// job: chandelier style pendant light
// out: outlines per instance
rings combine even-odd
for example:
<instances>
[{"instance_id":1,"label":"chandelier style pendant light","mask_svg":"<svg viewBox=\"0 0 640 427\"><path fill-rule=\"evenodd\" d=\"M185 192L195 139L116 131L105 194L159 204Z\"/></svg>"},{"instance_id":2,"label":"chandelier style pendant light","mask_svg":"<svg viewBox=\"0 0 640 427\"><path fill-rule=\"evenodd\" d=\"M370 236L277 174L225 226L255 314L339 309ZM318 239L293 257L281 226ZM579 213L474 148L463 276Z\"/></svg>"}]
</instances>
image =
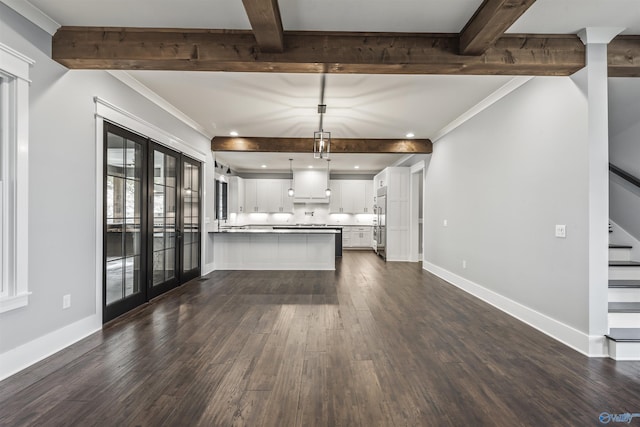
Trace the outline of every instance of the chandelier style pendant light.
<instances>
[{"instance_id":1,"label":"chandelier style pendant light","mask_svg":"<svg viewBox=\"0 0 640 427\"><path fill-rule=\"evenodd\" d=\"M324 104L324 97L326 78L326 74L323 72L321 82L320 102L318 105L318 113L320 114L319 129L318 131L314 132L314 158L318 159L329 158L331 138L331 132L325 132L323 128L323 116L326 111L326 104Z\"/></svg>"},{"instance_id":2,"label":"chandelier style pendant light","mask_svg":"<svg viewBox=\"0 0 640 427\"><path fill-rule=\"evenodd\" d=\"M294 191L293 184L293 179L292 160L294 159L290 158L289 160L290 164L290 186L288 190L288 195L289 197L293 197L295 193Z\"/></svg>"}]
</instances>

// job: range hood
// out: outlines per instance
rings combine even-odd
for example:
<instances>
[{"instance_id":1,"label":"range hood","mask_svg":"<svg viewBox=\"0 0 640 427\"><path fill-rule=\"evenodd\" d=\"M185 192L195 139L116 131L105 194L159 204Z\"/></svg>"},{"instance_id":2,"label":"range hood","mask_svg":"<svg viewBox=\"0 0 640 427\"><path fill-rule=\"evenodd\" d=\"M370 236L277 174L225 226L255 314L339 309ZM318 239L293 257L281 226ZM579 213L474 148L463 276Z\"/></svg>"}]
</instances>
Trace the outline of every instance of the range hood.
<instances>
[{"instance_id":1,"label":"range hood","mask_svg":"<svg viewBox=\"0 0 640 427\"><path fill-rule=\"evenodd\" d=\"M294 203L301 203L326 204L330 202L330 198L326 196L325 192L328 183L326 170L310 170L302 170L294 171L294 188L295 192L294 199Z\"/></svg>"}]
</instances>

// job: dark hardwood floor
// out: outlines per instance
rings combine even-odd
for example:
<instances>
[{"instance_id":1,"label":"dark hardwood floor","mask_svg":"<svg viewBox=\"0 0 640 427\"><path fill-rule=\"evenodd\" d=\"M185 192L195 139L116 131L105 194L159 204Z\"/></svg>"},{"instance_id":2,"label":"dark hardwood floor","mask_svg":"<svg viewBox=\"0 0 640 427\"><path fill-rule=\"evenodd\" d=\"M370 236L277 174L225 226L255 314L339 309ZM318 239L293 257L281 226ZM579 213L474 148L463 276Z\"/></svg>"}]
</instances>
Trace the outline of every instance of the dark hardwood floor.
<instances>
[{"instance_id":1,"label":"dark hardwood floor","mask_svg":"<svg viewBox=\"0 0 640 427\"><path fill-rule=\"evenodd\" d=\"M187 284L106 326L103 330L36 365L0 383L0 425L98 426L368 426L576 426L599 425L599 413L640 413L640 362L618 362L608 359L589 359L422 270L419 264L384 262L369 252L346 252L334 272L216 272Z\"/></svg>"}]
</instances>

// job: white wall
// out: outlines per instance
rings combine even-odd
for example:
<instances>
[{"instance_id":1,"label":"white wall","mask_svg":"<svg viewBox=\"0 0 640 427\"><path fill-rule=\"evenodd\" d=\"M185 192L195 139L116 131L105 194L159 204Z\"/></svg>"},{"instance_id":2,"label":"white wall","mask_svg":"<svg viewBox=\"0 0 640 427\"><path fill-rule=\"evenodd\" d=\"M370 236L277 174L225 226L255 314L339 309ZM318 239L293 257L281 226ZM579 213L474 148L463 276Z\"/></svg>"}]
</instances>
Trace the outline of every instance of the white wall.
<instances>
[{"instance_id":1,"label":"white wall","mask_svg":"<svg viewBox=\"0 0 640 427\"><path fill-rule=\"evenodd\" d=\"M70 325L90 318L95 325L96 309L96 214L96 177L102 170L102 165L96 166L96 125L94 96L97 96L174 135L211 157L209 140L133 91L104 71L70 71L50 59L50 36L0 3L0 32L3 43L35 60L30 76L32 80L30 88L29 217L29 289L32 293L27 307L0 314L0 356L4 356L17 348ZM71 294L72 307L62 311L62 298L63 294ZM72 334L81 334L87 328L76 328ZM0 370L0 379L8 369L4 365ZM7 358L0 357L0 361L7 363ZM207 248L208 257L212 248Z\"/></svg>"},{"instance_id":2,"label":"white wall","mask_svg":"<svg viewBox=\"0 0 640 427\"><path fill-rule=\"evenodd\" d=\"M538 76L436 142L425 180L425 267L448 273L462 282L469 281L487 290L486 295L492 295L529 314L536 312L531 323L537 319L583 337L588 331L588 193L587 106L585 97L570 78ZM567 239L554 238L555 224L567 224ZM544 330L545 325L535 325Z\"/></svg>"}]
</instances>

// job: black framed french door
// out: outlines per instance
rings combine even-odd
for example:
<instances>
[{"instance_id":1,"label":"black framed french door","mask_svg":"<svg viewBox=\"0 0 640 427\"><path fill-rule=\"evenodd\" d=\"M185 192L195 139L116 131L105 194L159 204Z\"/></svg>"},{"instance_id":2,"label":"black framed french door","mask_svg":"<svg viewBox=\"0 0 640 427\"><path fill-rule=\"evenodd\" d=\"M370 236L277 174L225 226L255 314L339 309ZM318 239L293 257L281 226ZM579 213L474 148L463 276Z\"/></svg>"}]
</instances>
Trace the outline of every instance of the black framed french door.
<instances>
[{"instance_id":1,"label":"black framed french door","mask_svg":"<svg viewBox=\"0 0 640 427\"><path fill-rule=\"evenodd\" d=\"M180 186L180 154L157 144L152 144L149 162L153 167L152 177L153 183L153 191L150 204L152 208L149 216L150 224L152 224L152 237L148 239L148 249L151 256L152 272L149 289L151 299L173 288L179 284L180 273L179 268L180 253L179 242L180 238L178 221L180 220L178 199Z\"/></svg>"},{"instance_id":2,"label":"black framed french door","mask_svg":"<svg viewBox=\"0 0 640 427\"><path fill-rule=\"evenodd\" d=\"M182 161L181 204L181 228L182 234L181 267L182 269L181 274L184 281L190 280L201 275L200 263L201 239L201 170L200 163L183 155Z\"/></svg>"},{"instance_id":3,"label":"black framed french door","mask_svg":"<svg viewBox=\"0 0 640 427\"><path fill-rule=\"evenodd\" d=\"M201 166L199 162L139 135L110 123L104 122L104 189L103 305L103 322L108 321L191 279L200 276L201 186Z\"/></svg>"}]
</instances>

